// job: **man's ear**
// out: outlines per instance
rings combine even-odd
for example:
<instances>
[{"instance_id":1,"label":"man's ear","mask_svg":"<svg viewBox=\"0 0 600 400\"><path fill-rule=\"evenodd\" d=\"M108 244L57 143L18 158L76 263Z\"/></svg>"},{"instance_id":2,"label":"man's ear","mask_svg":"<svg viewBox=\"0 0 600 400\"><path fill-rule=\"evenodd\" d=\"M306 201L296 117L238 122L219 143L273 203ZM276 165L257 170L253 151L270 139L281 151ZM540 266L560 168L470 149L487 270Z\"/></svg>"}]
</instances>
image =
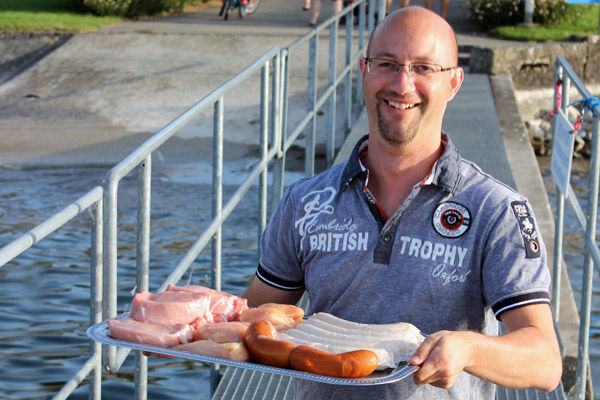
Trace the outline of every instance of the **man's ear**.
<instances>
[{"instance_id":1,"label":"man's ear","mask_svg":"<svg viewBox=\"0 0 600 400\"><path fill-rule=\"evenodd\" d=\"M365 63L366 58L365 57L361 57L359 61L359 66L361 73L361 79L365 79L364 78L366 71L366 61Z\"/></svg>"},{"instance_id":2,"label":"man's ear","mask_svg":"<svg viewBox=\"0 0 600 400\"><path fill-rule=\"evenodd\" d=\"M456 95L460 88L464 79L464 71L461 67L457 67L451 71L451 77L449 91L447 101L451 101Z\"/></svg>"}]
</instances>

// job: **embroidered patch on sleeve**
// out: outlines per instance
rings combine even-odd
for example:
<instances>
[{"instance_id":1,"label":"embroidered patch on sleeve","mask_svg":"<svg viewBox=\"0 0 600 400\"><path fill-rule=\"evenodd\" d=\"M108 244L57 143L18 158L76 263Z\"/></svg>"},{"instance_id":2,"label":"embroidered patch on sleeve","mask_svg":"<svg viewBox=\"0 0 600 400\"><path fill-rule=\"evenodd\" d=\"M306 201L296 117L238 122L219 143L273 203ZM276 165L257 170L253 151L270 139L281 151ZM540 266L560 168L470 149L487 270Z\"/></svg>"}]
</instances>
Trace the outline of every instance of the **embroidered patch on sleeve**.
<instances>
[{"instance_id":1,"label":"embroidered patch on sleeve","mask_svg":"<svg viewBox=\"0 0 600 400\"><path fill-rule=\"evenodd\" d=\"M520 233L524 241L524 245L526 253L526 258L536 258L540 257L540 247L538 234L535 229L534 222L525 203L520 201L515 201L510 204L519 224Z\"/></svg>"}]
</instances>

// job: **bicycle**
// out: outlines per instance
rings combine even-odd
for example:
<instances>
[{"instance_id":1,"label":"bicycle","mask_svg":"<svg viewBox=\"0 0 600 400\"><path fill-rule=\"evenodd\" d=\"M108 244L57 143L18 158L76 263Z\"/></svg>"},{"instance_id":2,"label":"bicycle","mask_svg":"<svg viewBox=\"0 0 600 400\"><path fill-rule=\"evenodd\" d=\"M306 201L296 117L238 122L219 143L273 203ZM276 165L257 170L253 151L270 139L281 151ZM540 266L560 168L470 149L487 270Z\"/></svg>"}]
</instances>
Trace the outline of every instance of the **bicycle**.
<instances>
[{"instance_id":1,"label":"bicycle","mask_svg":"<svg viewBox=\"0 0 600 400\"><path fill-rule=\"evenodd\" d=\"M224 20L228 20L229 12L233 12L235 8L238 8L240 18L243 18L247 15L253 14L258 7L260 0L223 0L223 4L219 14L219 16L224 16Z\"/></svg>"}]
</instances>

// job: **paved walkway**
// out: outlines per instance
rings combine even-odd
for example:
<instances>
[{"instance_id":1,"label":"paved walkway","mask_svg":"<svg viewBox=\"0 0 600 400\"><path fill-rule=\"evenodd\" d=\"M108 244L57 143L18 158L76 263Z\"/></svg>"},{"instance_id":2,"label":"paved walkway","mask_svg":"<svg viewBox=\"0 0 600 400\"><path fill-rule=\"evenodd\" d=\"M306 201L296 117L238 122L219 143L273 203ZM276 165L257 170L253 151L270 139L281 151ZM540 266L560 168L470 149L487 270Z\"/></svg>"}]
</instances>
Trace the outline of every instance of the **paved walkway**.
<instances>
[{"instance_id":1,"label":"paved walkway","mask_svg":"<svg viewBox=\"0 0 600 400\"><path fill-rule=\"evenodd\" d=\"M234 14L227 22L218 16L218 2L197 11L169 17L125 23L90 33L78 34L14 78L0 85L0 163L11 166L98 164L110 166L118 162L147 138L199 100L241 71L274 46L286 46L309 31L310 12L301 11L303 0L262 0L257 13L241 20ZM453 0L448 20L457 30L460 43L484 46L502 45L502 41L489 40L468 21L465 0ZM193 132L184 132L169 145L183 159L191 141L207 141L211 131L200 122ZM240 124L239 129L230 133L229 140L241 144L233 156L242 154L249 139L243 135L245 124ZM235 104L229 104L239 115L243 114L244 100L242 95ZM323 2L322 20L331 15L331 2ZM413 4L422 5L423 0L415 0ZM398 8L398 1L394 0L392 8Z\"/></svg>"}]
</instances>

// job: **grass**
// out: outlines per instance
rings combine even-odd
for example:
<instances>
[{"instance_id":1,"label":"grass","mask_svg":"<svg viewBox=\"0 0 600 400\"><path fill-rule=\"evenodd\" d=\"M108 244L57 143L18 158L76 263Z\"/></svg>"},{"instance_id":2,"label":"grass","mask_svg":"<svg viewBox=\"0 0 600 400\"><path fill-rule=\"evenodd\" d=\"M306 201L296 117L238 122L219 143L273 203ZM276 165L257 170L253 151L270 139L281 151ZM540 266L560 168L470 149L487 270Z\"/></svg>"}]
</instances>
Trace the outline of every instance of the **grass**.
<instances>
[{"instance_id":1,"label":"grass","mask_svg":"<svg viewBox=\"0 0 600 400\"><path fill-rule=\"evenodd\" d=\"M599 15L600 5L596 4L591 5L583 4L567 4L567 17L558 24L535 26L536 27L513 26L505 26L495 28L488 32L490 36L502 39L535 42L563 41L568 40L580 40L590 35L599 34Z\"/></svg>"},{"instance_id":2,"label":"grass","mask_svg":"<svg viewBox=\"0 0 600 400\"><path fill-rule=\"evenodd\" d=\"M114 25L123 21L116 17L101 17L90 14L83 14L77 5L77 1L71 0L0 0L0 30L9 31L67 32L77 32L92 31L104 26Z\"/></svg>"}]
</instances>

